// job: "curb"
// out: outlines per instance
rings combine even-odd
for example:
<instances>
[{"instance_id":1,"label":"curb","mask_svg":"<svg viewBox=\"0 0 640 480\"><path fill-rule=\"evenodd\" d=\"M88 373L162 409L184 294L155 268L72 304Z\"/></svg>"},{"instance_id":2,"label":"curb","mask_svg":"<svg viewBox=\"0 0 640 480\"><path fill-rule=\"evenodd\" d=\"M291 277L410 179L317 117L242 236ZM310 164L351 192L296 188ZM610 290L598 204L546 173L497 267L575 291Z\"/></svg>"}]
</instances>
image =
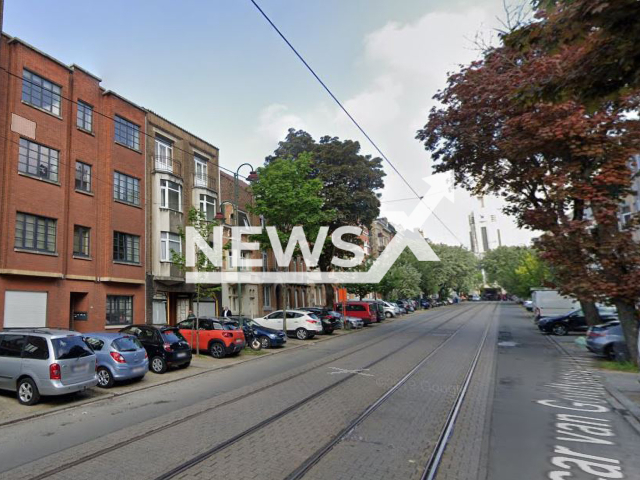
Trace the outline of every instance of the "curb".
<instances>
[{"instance_id":1,"label":"curb","mask_svg":"<svg viewBox=\"0 0 640 480\"><path fill-rule=\"evenodd\" d=\"M249 362L254 361L274 355L290 352L298 349L312 346L322 342L342 337L344 335L324 335L320 338L316 340L312 340L303 344L293 346L287 349L283 348L271 351L264 354L250 357L228 365L217 366L185 377L176 378L159 383L142 387L122 393L112 392L105 394L97 398L92 398L70 405L64 406L18 418L0 422L0 429L12 425L37 418L55 414L104 401L125 396L142 391L197 377L206 374L227 369ZM385 319L384 323L392 323L401 318L407 318L426 311L423 310L391 319ZM362 328L351 331L350 334L362 332L367 330L367 328ZM380 322L374 325L380 325Z\"/></svg>"}]
</instances>

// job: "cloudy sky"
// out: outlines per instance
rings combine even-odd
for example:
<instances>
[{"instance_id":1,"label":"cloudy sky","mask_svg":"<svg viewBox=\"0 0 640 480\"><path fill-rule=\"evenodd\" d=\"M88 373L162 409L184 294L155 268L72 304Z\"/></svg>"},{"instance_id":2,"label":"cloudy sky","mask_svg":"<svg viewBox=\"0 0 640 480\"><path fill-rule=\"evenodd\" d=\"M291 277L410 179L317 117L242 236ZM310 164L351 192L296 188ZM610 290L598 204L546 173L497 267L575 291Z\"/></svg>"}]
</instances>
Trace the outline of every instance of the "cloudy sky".
<instances>
[{"instance_id":1,"label":"cloudy sky","mask_svg":"<svg viewBox=\"0 0 640 480\"><path fill-rule=\"evenodd\" d=\"M360 140L365 153L376 153L254 8L249 0L113 0L106 2L75 0L56 2L44 0L5 0L4 29L68 64L75 63L103 78L103 86L163 115L220 148L221 165L232 169L247 161L257 167L285 135L288 128L305 129L315 137L330 135ZM261 7L283 31L416 190L427 194L431 165L428 155L414 138L416 130L424 124L435 92L444 86L447 73L479 56L473 40L478 32L488 39L503 13L501 0L260 0ZM456 191L452 202L446 198L435 210L447 227L431 216L424 226L426 236L440 242L469 245L468 213L478 205L464 192ZM396 201L412 197L406 185L387 167L386 187L382 193L383 213L397 218L396 211L412 212L418 200ZM517 229L507 218L497 216L504 244L520 244L528 242L532 234Z\"/></svg>"}]
</instances>

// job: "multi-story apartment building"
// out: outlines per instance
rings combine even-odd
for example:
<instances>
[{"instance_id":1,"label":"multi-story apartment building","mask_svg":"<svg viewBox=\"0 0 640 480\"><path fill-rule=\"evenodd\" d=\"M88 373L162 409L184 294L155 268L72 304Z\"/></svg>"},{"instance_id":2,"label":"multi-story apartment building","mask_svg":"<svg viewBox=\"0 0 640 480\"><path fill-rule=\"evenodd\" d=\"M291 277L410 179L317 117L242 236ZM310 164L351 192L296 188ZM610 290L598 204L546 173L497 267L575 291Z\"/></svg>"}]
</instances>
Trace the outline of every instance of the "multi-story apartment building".
<instances>
[{"instance_id":1,"label":"multi-story apartment building","mask_svg":"<svg viewBox=\"0 0 640 480\"><path fill-rule=\"evenodd\" d=\"M0 237L0 327L33 326L68 327L83 331L116 328L145 319L145 111L131 102L100 86L101 80L76 65L68 66L18 39L3 34L1 39L0 76L0 221L3 226Z\"/></svg>"},{"instance_id":2,"label":"multi-story apartment building","mask_svg":"<svg viewBox=\"0 0 640 480\"><path fill-rule=\"evenodd\" d=\"M174 324L186 318L191 310L196 311L195 284L185 283L185 274L179 265L173 262L173 252L183 254L183 244L181 236L188 224L188 213L191 208L199 209L207 220L215 221L219 206L219 149L151 111L147 111L146 122L147 134L147 197L149 201L147 208L147 320L151 323L167 323ZM214 316L220 312L219 295L200 299L199 316Z\"/></svg>"},{"instance_id":3,"label":"multi-story apartment building","mask_svg":"<svg viewBox=\"0 0 640 480\"><path fill-rule=\"evenodd\" d=\"M469 226L471 251L481 258L486 252L502 246L502 240L501 231L497 224L498 220L499 212L497 208L492 208L488 205L486 197L480 197L477 201L478 205L477 209L469 214Z\"/></svg>"},{"instance_id":4,"label":"multi-story apartment building","mask_svg":"<svg viewBox=\"0 0 640 480\"><path fill-rule=\"evenodd\" d=\"M370 229L370 239L369 243L371 254L376 259L384 250L394 236L396 232L395 228L385 217L374 220Z\"/></svg>"}]
</instances>

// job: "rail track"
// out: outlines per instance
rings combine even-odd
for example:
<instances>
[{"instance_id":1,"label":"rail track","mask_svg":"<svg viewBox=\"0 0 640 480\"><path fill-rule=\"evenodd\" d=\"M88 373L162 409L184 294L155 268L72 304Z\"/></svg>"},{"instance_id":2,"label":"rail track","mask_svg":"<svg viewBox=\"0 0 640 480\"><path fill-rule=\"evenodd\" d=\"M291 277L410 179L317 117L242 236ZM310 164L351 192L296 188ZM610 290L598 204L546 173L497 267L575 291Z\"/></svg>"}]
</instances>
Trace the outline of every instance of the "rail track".
<instances>
[{"instance_id":1,"label":"rail track","mask_svg":"<svg viewBox=\"0 0 640 480\"><path fill-rule=\"evenodd\" d=\"M172 428L207 414L216 410L290 381L316 369L358 353L400 334L419 324L426 323L443 318L450 314L455 312L455 314L434 326L409 342L405 346L413 343L464 314L484 307L475 305L468 308L462 308L457 312L449 310L411 323L406 326L378 339L374 339L354 348L328 358L318 363L314 362L308 367L288 376L228 400L175 420L166 424L151 429L105 448L97 450L65 464L30 477L34 480L45 479L86 463L107 454L132 445L153 435L166 432ZM242 438L263 427L337 386L353 376L349 375L282 411L278 414L259 423L224 442L217 445L160 476L159 479L170 478L194 465L203 461L215 453L235 443ZM367 368L376 364L397 352L393 352L371 363Z\"/></svg>"}]
</instances>

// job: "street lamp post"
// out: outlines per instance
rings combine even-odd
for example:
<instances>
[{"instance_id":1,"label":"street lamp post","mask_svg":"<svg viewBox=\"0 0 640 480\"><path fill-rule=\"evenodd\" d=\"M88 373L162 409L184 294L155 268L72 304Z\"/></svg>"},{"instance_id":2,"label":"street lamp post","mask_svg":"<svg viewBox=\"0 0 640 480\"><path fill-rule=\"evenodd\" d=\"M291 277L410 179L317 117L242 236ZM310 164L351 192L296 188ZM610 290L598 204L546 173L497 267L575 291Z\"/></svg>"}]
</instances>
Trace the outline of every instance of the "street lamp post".
<instances>
[{"instance_id":1,"label":"street lamp post","mask_svg":"<svg viewBox=\"0 0 640 480\"><path fill-rule=\"evenodd\" d=\"M250 182L256 181L258 177L256 172L252 165L248 163L244 163L238 167L234 175L234 222L236 227L240 227L239 216L239 172L242 167L247 166L251 168L250 173L246 179ZM238 292L238 315L242 317L242 285L238 278L237 286ZM240 258L236 259L236 270L239 275L241 255L239 255Z\"/></svg>"}]
</instances>

